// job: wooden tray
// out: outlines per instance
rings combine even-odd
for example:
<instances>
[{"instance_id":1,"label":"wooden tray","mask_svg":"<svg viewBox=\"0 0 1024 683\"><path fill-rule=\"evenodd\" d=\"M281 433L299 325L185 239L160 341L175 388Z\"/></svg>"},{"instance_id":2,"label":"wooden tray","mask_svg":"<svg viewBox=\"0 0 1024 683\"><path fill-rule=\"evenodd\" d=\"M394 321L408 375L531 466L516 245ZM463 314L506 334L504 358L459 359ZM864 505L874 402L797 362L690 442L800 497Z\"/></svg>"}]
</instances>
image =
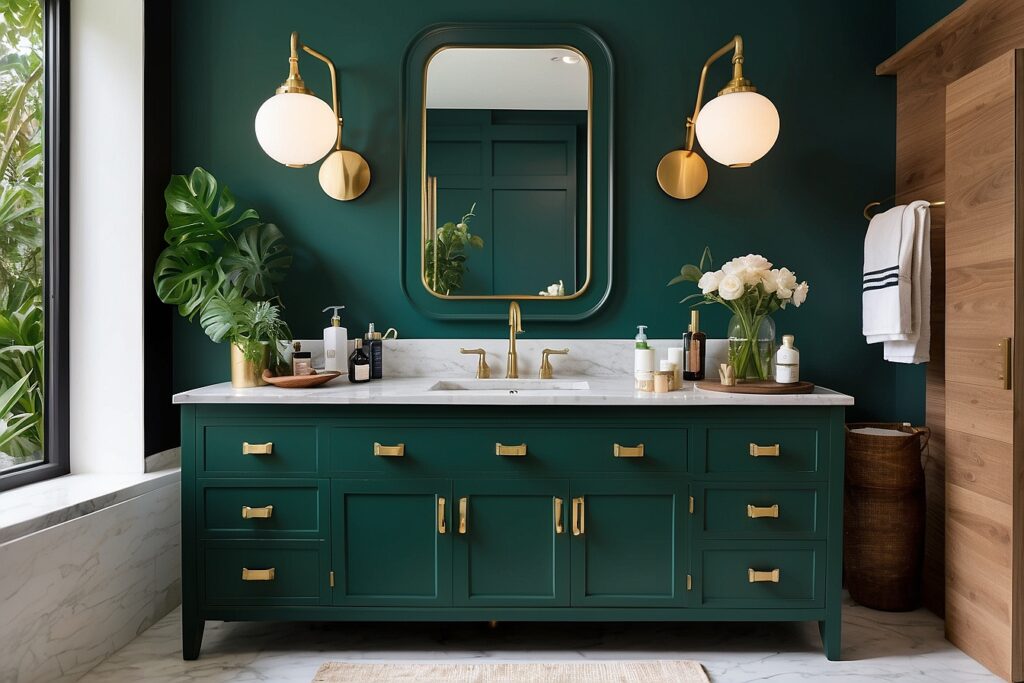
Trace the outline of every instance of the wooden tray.
<instances>
[{"instance_id":1,"label":"wooden tray","mask_svg":"<svg viewBox=\"0 0 1024 683\"><path fill-rule=\"evenodd\" d=\"M282 388L309 388L323 385L340 376L342 373L335 371L323 371L312 375L294 376L273 376L270 370L264 370L262 377L269 384Z\"/></svg>"},{"instance_id":2,"label":"wooden tray","mask_svg":"<svg viewBox=\"0 0 1024 683\"><path fill-rule=\"evenodd\" d=\"M815 387L813 383L804 381L788 384L780 384L773 381L749 380L739 380L735 386L726 386L714 381L699 381L696 386L702 390L728 393L751 394L803 394L812 393Z\"/></svg>"}]
</instances>

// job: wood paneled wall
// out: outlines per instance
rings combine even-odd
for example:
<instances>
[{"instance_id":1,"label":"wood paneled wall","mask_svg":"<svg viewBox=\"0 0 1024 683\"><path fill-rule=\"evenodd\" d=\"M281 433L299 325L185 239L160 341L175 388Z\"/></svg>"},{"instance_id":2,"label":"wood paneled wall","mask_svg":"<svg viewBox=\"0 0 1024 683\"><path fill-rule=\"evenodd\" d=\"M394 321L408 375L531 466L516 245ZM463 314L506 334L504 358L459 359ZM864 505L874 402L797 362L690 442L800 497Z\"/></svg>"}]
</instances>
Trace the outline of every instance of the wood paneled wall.
<instances>
[{"instance_id":1,"label":"wood paneled wall","mask_svg":"<svg viewBox=\"0 0 1024 683\"><path fill-rule=\"evenodd\" d=\"M876 69L876 74L897 76L896 194L899 203L918 199L945 200L945 89L948 84L1012 49L1024 47L1024 0L969 0L959 8L911 42ZM944 389L945 283L945 218L942 208L932 212L932 323L931 359L927 374L926 420L932 432L926 468L928 503L923 592L926 607L939 614L944 614L945 553L944 540L945 510L945 393Z\"/></svg>"}]
</instances>

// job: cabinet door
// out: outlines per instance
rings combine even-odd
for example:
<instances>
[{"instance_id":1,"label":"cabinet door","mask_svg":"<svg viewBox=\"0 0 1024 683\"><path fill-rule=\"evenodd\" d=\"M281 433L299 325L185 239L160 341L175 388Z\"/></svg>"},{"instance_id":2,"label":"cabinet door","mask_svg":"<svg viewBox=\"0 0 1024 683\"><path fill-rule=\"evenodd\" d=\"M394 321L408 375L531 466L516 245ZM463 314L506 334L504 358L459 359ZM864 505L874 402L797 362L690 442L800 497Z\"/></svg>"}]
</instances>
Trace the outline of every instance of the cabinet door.
<instances>
[{"instance_id":1,"label":"cabinet door","mask_svg":"<svg viewBox=\"0 0 1024 683\"><path fill-rule=\"evenodd\" d=\"M335 574L334 603L341 605L382 606L449 606L451 599L450 482L446 480L333 480L332 485L332 557Z\"/></svg>"},{"instance_id":2,"label":"cabinet door","mask_svg":"<svg viewBox=\"0 0 1024 683\"><path fill-rule=\"evenodd\" d=\"M570 518L572 580L571 599L573 606L683 606L687 604L687 563L689 559L686 544L689 510L686 484L679 480L575 480L571 483Z\"/></svg>"},{"instance_id":3,"label":"cabinet door","mask_svg":"<svg viewBox=\"0 0 1024 683\"><path fill-rule=\"evenodd\" d=\"M568 483L562 480L457 480L454 485L453 511L454 603L461 606L567 606L569 602Z\"/></svg>"}]
</instances>

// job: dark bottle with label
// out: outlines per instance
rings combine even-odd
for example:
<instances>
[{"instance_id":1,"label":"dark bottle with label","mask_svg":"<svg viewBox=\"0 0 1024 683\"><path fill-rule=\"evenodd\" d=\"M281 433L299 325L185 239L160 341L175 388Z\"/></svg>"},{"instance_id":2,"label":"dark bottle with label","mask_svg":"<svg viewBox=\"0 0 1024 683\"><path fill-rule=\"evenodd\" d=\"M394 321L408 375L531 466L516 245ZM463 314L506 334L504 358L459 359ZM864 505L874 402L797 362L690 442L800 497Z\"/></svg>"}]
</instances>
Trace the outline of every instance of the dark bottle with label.
<instances>
[{"instance_id":1,"label":"dark bottle with label","mask_svg":"<svg viewBox=\"0 0 1024 683\"><path fill-rule=\"evenodd\" d=\"M682 373L683 379L689 381L699 381L705 379L706 334L699 331L699 314L698 310L691 310L691 322L688 330L683 336L683 343L684 353Z\"/></svg>"},{"instance_id":2,"label":"dark bottle with label","mask_svg":"<svg viewBox=\"0 0 1024 683\"><path fill-rule=\"evenodd\" d=\"M369 323L368 330L364 337L364 346L366 353L370 359L370 375L371 379L381 379L383 375L383 359L382 354L383 350L382 337L382 333L375 331L375 323Z\"/></svg>"},{"instance_id":3,"label":"dark bottle with label","mask_svg":"<svg viewBox=\"0 0 1024 683\"><path fill-rule=\"evenodd\" d=\"M360 383L369 382L371 378L371 360L363 348L363 340L355 339L355 348L348 358L348 372L349 381L353 383Z\"/></svg>"}]
</instances>

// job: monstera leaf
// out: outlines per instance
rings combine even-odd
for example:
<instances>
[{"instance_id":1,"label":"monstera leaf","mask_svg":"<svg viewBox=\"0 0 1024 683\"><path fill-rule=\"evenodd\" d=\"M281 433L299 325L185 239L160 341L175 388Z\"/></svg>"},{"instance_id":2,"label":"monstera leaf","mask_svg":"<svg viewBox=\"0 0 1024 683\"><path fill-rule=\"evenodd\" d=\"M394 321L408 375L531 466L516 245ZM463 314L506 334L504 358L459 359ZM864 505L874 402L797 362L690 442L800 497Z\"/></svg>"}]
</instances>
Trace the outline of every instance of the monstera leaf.
<instances>
[{"instance_id":1,"label":"monstera leaf","mask_svg":"<svg viewBox=\"0 0 1024 683\"><path fill-rule=\"evenodd\" d=\"M168 227L164 235L165 241L172 245L225 238L229 229L250 220L259 220L258 212L248 209L235 216L235 198L227 187L219 188L216 179L204 169L197 166L189 176L174 175L165 190L166 212Z\"/></svg>"},{"instance_id":2,"label":"monstera leaf","mask_svg":"<svg viewBox=\"0 0 1024 683\"><path fill-rule=\"evenodd\" d=\"M157 294L162 302L178 306L180 315L190 319L211 296L218 282L217 264L220 258L216 256L213 246L206 242L188 242L165 248L159 257L155 266L153 279Z\"/></svg>"},{"instance_id":3,"label":"monstera leaf","mask_svg":"<svg viewBox=\"0 0 1024 683\"><path fill-rule=\"evenodd\" d=\"M225 294L216 296L209 300L203 308L200 318L200 323L211 340L218 343L232 337L245 324L247 309L255 304L245 300L237 289L231 289Z\"/></svg>"},{"instance_id":4,"label":"monstera leaf","mask_svg":"<svg viewBox=\"0 0 1024 683\"><path fill-rule=\"evenodd\" d=\"M257 300L266 300L275 294L276 284L283 280L293 260L280 230L274 224L255 224L247 227L236 237L234 242L227 245L222 260L223 267L230 282L241 289L246 298Z\"/></svg>"}]
</instances>

